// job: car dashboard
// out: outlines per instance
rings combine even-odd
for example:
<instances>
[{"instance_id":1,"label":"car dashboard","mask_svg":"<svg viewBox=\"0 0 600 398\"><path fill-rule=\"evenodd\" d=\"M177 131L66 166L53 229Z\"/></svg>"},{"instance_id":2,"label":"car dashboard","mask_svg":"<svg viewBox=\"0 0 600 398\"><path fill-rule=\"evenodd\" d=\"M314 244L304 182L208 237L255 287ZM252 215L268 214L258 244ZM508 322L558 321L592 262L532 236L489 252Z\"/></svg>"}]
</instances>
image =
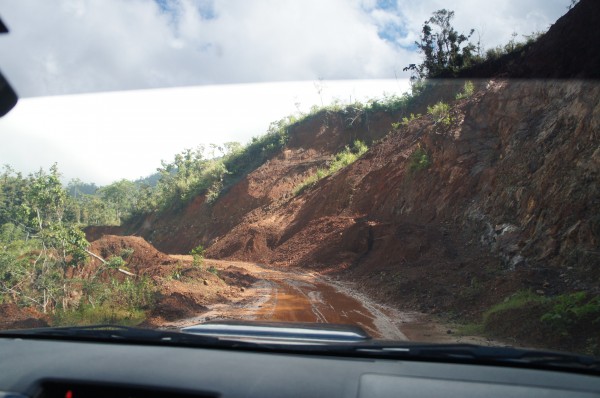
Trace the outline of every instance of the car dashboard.
<instances>
[{"instance_id":1,"label":"car dashboard","mask_svg":"<svg viewBox=\"0 0 600 398\"><path fill-rule=\"evenodd\" d=\"M70 341L47 339L4 337L0 339L0 398L43 397L79 398L107 396L120 397L276 397L459 397L600 397L600 377L592 375L501 366L490 366L456 363L306 354L297 354L228 349L201 348L140 344Z\"/></svg>"}]
</instances>

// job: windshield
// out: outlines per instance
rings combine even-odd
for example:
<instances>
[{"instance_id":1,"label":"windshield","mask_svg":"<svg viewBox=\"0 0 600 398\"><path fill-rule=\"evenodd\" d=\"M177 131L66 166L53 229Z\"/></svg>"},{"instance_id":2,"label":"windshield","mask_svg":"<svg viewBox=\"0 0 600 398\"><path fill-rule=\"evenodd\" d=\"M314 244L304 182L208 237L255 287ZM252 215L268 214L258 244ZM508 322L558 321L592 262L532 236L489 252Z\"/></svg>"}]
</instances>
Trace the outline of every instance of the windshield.
<instances>
[{"instance_id":1,"label":"windshield","mask_svg":"<svg viewBox=\"0 0 600 398\"><path fill-rule=\"evenodd\" d=\"M0 124L0 329L106 324L177 330L215 319L353 324L377 339L530 347L600 355L600 306L598 173L600 168L597 2L568 0L484 3L423 1L305 1L299 2L191 0L87 1L0 1L0 16L10 32L0 35L1 70L21 99Z\"/></svg>"}]
</instances>

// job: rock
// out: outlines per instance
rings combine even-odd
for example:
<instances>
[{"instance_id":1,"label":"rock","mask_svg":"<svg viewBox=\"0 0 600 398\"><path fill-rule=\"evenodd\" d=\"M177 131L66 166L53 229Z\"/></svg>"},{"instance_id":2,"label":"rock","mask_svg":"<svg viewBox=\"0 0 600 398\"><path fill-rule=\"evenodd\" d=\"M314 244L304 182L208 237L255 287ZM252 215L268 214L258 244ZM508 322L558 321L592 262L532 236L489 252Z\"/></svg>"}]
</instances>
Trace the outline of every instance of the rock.
<instances>
[{"instance_id":1,"label":"rock","mask_svg":"<svg viewBox=\"0 0 600 398\"><path fill-rule=\"evenodd\" d=\"M209 284L207 280L203 280L203 284L207 286L209 285Z\"/></svg>"},{"instance_id":2,"label":"rock","mask_svg":"<svg viewBox=\"0 0 600 398\"><path fill-rule=\"evenodd\" d=\"M453 331L450 329L449 329L445 332L448 334L453 334Z\"/></svg>"}]
</instances>

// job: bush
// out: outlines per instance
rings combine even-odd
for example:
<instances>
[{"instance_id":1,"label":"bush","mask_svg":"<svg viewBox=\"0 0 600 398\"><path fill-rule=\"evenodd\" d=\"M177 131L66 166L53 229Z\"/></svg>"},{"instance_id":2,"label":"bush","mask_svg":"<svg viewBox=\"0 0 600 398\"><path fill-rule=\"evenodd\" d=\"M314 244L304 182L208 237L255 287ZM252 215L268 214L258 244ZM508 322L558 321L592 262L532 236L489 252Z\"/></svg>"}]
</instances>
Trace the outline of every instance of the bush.
<instances>
[{"instance_id":1,"label":"bush","mask_svg":"<svg viewBox=\"0 0 600 398\"><path fill-rule=\"evenodd\" d=\"M426 169L430 166L431 162L430 158L426 150L419 144L415 150L411 155L409 159L409 171L417 171Z\"/></svg>"},{"instance_id":2,"label":"bush","mask_svg":"<svg viewBox=\"0 0 600 398\"><path fill-rule=\"evenodd\" d=\"M201 269L203 263L205 250L202 244L197 246L190 251L190 255L192 255L193 259L193 266L197 267Z\"/></svg>"},{"instance_id":3,"label":"bush","mask_svg":"<svg viewBox=\"0 0 600 398\"><path fill-rule=\"evenodd\" d=\"M450 106L441 101L436 104L432 106L427 107L429 116L431 115L435 124L441 123L446 126L450 125L452 121L450 114Z\"/></svg>"},{"instance_id":4,"label":"bush","mask_svg":"<svg viewBox=\"0 0 600 398\"><path fill-rule=\"evenodd\" d=\"M466 81L463 88L463 91L457 94L456 97L457 100L467 98L473 95L475 87L474 86L473 82L469 81Z\"/></svg>"},{"instance_id":5,"label":"bush","mask_svg":"<svg viewBox=\"0 0 600 398\"><path fill-rule=\"evenodd\" d=\"M82 293L82 298L76 305L72 305L69 309L65 308L57 308L54 314L52 325L88 325L106 323L128 325L137 325L145 319L145 311L154 305L156 297L156 288L151 279L143 277L136 280L128 278L123 281L112 279L106 283L97 280L71 281L80 285Z\"/></svg>"},{"instance_id":6,"label":"bush","mask_svg":"<svg viewBox=\"0 0 600 398\"><path fill-rule=\"evenodd\" d=\"M578 329L586 324L596 325L600 326L600 296L591 297L584 291L558 296L552 300L553 305L551 310L544 314L540 319L543 322L547 323L557 330L562 336L568 336L574 334L574 329Z\"/></svg>"},{"instance_id":7,"label":"bush","mask_svg":"<svg viewBox=\"0 0 600 398\"><path fill-rule=\"evenodd\" d=\"M109 269L116 269L123 268L126 264L125 260L122 257L118 256L112 256L107 260L106 265Z\"/></svg>"},{"instance_id":8,"label":"bush","mask_svg":"<svg viewBox=\"0 0 600 398\"><path fill-rule=\"evenodd\" d=\"M521 308L525 307L533 303L542 303L548 300L545 297L537 295L529 290L522 290L506 298L504 301L493 306L485 312L484 312L483 316L484 324L490 316L494 314L512 309Z\"/></svg>"}]
</instances>

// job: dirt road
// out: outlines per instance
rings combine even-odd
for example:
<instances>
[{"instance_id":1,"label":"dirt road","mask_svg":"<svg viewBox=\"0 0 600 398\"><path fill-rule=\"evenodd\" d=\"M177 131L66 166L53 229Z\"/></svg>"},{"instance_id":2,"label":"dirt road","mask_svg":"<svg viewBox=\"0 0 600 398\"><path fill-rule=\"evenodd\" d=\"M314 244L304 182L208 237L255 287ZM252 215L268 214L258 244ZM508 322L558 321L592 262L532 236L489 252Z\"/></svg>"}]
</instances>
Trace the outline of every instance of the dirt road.
<instances>
[{"instance_id":1,"label":"dirt road","mask_svg":"<svg viewBox=\"0 0 600 398\"><path fill-rule=\"evenodd\" d=\"M232 266L242 269L259 280L250 287L245 289L240 298L229 303L211 305L209 310L193 317L163 324L167 328L179 328L196 324L209 320L226 319L237 319L306 322L352 324L360 326L375 338L444 342L464 341L488 344L492 342L482 339L458 337L448 332L447 326L437 324L422 314L411 312L401 312L374 302L356 291L349 284L326 278L317 274L296 269L273 268L253 263L230 261L206 260L206 266L213 266L218 270L224 270ZM175 256L176 258L189 261L189 256Z\"/></svg>"}]
</instances>

